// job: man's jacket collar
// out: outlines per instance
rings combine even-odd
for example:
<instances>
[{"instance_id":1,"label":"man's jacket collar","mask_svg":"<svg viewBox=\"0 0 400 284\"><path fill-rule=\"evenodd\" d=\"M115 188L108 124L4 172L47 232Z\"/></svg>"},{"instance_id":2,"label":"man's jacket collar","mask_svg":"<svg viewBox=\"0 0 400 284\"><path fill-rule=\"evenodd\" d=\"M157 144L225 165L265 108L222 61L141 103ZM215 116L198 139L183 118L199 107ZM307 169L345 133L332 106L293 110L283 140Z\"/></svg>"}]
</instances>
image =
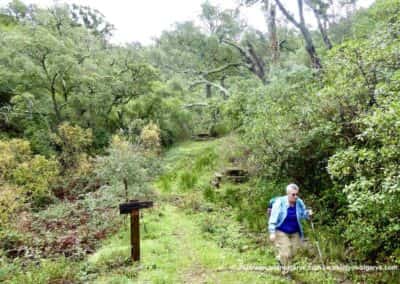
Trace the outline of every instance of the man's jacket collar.
<instances>
[{"instance_id":1,"label":"man's jacket collar","mask_svg":"<svg viewBox=\"0 0 400 284\"><path fill-rule=\"evenodd\" d=\"M286 207L287 208L289 208L290 204L289 206L288 196L286 195L284 196L282 197L284 197L283 200ZM297 205L298 200L297 198L295 205Z\"/></svg>"}]
</instances>

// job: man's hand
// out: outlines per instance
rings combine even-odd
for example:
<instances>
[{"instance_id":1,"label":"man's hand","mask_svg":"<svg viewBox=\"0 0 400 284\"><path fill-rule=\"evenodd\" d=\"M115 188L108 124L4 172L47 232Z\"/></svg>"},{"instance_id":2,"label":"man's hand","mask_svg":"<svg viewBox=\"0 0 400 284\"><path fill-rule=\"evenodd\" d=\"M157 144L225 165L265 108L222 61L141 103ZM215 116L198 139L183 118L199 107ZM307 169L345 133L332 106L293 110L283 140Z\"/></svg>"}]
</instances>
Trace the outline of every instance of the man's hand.
<instances>
[{"instance_id":1,"label":"man's hand","mask_svg":"<svg viewBox=\"0 0 400 284\"><path fill-rule=\"evenodd\" d=\"M313 212L311 208L307 210L308 212L308 216L311 218L313 214Z\"/></svg>"},{"instance_id":2,"label":"man's hand","mask_svg":"<svg viewBox=\"0 0 400 284\"><path fill-rule=\"evenodd\" d=\"M275 241L276 237L275 233L271 233L269 237L270 241L273 242Z\"/></svg>"}]
</instances>

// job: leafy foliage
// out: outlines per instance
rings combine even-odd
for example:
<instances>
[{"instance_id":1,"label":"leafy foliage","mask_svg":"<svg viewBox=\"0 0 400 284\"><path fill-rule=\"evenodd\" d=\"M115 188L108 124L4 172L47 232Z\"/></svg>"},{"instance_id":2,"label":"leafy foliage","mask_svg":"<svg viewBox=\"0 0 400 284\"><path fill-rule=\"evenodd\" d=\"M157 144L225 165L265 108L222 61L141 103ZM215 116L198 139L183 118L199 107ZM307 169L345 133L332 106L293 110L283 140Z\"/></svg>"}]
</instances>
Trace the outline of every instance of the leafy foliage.
<instances>
[{"instance_id":1,"label":"leafy foliage","mask_svg":"<svg viewBox=\"0 0 400 284\"><path fill-rule=\"evenodd\" d=\"M46 158L40 155L32 155L29 142L21 139L14 139L7 141L0 141L0 147L2 154L0 158L2 167L0 181L10 185L4 188L5 199L14 200L16 204L12 204L2 203L5 207L10 206L10 212L21 205L24 200L31 201L34 207L41 206L45 200L51 197L51 188L57 180L59 172L59 163L53 158ZM11 185L15 185L15 193L11 194Z\"/></svg>"},{"instance_id":2,"label":"leafy foliage","mask_svg":"<svg viewBox=\"0 0 400 284\"><path fill-rule=\"evenodd\" d=\"M100 157L97 158L95 171L99 177L115 184L120 183L125 185L125 189L124 196L127 201L129 197L134 199L144 197L150 193L150 189L146 183L156 169L151 162L152 160L151 156L147 155L140 146L131 144L120 136L114 136L108 152L108 156Z\"/></svg>"},{"instance_id":3,"label":"leafy foliage","mask_svg":"<svg viewBox=\"0 0 400 284\"><path fill-rule=\"evenodd\" d=\"M399 171L398 164L399 154L397 150L400 142L399 131L400 105L396 100L383 109L378 109L372 114L361 119L363 131L358 137L359 145L350 147L335 154L329 161L329 172L337 184L344 185L343 190L348 199L350 215L358 221L346 228L346 238L365 258L377 258L376 254L383 250L392 254L399 248L390 244L399 236L398 216L400 212L397 203L399 196ZM365 228L361 232L359 228ZM399 262L398 257L394 261ZM377 257L384 257L382 254Z\"/></svg>"},{"instance_id":4,"label":"leafy foliage","mask_svg":"<svg viewBox=\"0 0 400 284\"><path fill-rule=\"evenodd\" d=\"M20 188L3 183L0 185L2 186L0 198L0 219L3 229L6 229L12 222L14 217L19 210L23 207L23 195Z\"/></svg>"},{"instance_id":5,"label":"leafy foliage","mask_svg":"<svg viewBox=\"0 0 400 284\"><path fill-rule=\"evenodd\" d=\"M153 123L149 123L143 128L140 135L140 139L141 143L146 150L159 154L161 149L160 150L161 144L160 130L157 125Z\"/></svg>"},{"instance_id":6,"label":"leafy foliage","mask_svg":"<svg viewBox=\"0 0 400 284\"><path fill-rule=\"evenodd\" d=\"M57 161L53 159L47 159L44 157L39 155L35 155L31 160L20 163L17 167L13 172L11 180L16 184L22 188L25 195L34 202L34 205L42 205L46 204L46 198L51 197L51 188L57 179L59 172L59 165Z\"/></svg>"},{"instance_id":7,"label":"leafy foliage","mask_svg":"<svg viewBox=\"0 0 400 284\"><path fill-rule=\"evenodd\" d=\"M8 141L0 141L0 150L1 154L0 159L1 175L1 179L7 179L12 176L12 172L19 164L28 159L31 155L31 151L30 147L29 142L21 139L12 139Z\"/></svg>"},{"instance_id":8,"label":"leafy foliage","mask_svg":"<svg viewBox=\"0 0 400 284\"><path fill-rule=\"evenodd\" d=\"M90 128L85 130L78 126L72 126L68 123L62 123L58 128L57 134L53 135L53 139L55 144L61 148L61 154L59 157L61 163L65 169L71 169L75 167L79 167L79 161L86 157L84 153L87 152L92 143L92 132Z\"/></svg>"}]
</instances>

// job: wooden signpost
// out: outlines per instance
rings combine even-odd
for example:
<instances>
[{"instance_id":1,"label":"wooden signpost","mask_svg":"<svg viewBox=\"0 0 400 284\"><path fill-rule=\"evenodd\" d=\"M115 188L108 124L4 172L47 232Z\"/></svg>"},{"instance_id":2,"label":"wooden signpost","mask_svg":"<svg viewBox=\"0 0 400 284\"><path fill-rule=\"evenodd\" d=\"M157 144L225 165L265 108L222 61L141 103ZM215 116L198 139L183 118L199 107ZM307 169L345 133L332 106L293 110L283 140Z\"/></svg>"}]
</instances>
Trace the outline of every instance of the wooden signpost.
<instances>
[{"instance_id":1,"label":"wooden signpost","mask_svg":"<svg viewBox=\"0 0 400 284\"><path fill-rule=\"evenodd\" d=\"M133 261L140 261L140 238L139 215L139 210L143 208L149 208L153 206L153 201L146 201L132 200L128 202L119 204L120 214L131 214L131 257Z\"/></svg>"}]
</instances>

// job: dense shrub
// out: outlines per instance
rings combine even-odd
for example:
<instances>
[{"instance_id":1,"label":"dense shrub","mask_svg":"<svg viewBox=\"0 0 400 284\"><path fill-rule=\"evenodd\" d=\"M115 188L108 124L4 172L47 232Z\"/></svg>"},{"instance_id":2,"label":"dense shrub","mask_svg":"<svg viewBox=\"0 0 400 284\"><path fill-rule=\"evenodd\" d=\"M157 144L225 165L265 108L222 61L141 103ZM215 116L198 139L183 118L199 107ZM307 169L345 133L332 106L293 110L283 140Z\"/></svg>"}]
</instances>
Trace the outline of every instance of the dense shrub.
<instances>
[{"instance_id":1,"label":"dense shrub","mask_svg":"<svg viewBox=\"0 0 400 284\"><path fill-rule=\"evenodd\" d=\"M141 143L146 150L159 154L161 150L161 142L160 131L159 127L155 124L151 122L145 126L142 130L140 134L140 139Z\"/></svg>"},{"instance_id":2,"label":"dense shrub","mask_svg":"<svg viewBox=\"0 0 400 284\"><path fill-rule=\"evenodd\" d=\"M37 124L29 126L24 132L25 139L29 140L31 147L32 151L37 154L43 155L47 157L56 155L56 150L55 152L51 131L43 125L37 122Z\"/></svg>"},{"instance_id":3,"label":"dense shrub","mask_svg":"<svg viewBox=\"0 0 400 284\"><path fill-rule=\"evenodd\" d=\"M48 159L39 155L35 155L32 159L19 164L13 172L11 180L16 184L22 188L25 196L32 201L35 206L45 205L47 199L51 197L51 187L55 182L59 174L59 167L58 162L54 159Z\"/></svg>"},{"instance_id":4,"label":"dense shrub","mask_svg":"<svg viewBox=\"0 0 400 284\"><path fill-rule=\"evenodd\" d=\"M0 196L0 222L3 228L6 229L10 223L14 220L15 214L23 207L24 203L24 196L21 189L19 187L5 183L1 183Z\"/></svg>"},{"instance_id":5,"label":"dense shrub","mask_svg":"<svg viewBox=\"0 0 400 284\"><path fill-rule=\"evenodd\" d=\"M124 122L131 133L130 134L135 136L139 136L142 129L146 124L155 123L159 127L160 131L161 144L164 146L169 146L176 142L183 140L189 137L192 124L192 119L191 115L183 106L183 102L179 98L175 97L173 91L159 87L160 89L149 95L130 102L126 108L126 114Z\"/></svg>"},{"instance_id":6,"label":"dense shrub","mask_svg":"<svg viewBox=\"0 0 400 284\"><path fill-rule=\"evenodd\" d=\"M6 179L10 178L14 169L21 163L29 159L31 155L31 151L30 146L28 141L20 139L12 139L8 141L0 141L0 179Z\"/></svg>"},{"instance_id":7,"label":"dense shrub","mask_svg":"<svg viewBox=\"0 0 400 284\"><path fill-rule=\"evenodd\" d=\"M87 152L89 147L92 143L92 133L91 129L83 129L78 126L73 126L69 123L65 122L58 127L57 134L53 135L54 142L61 148L61 153L59 157L60 162L64 169L72 169L78 165L78 160L82 158L81 154Z\"/></svg>"},{"instance_id":8,"label":"dense shrub","mask_svg":"<svg viewBox=\"0 0 400 284\"><path fill-rule=\"evenodd\" d=\"M374 259L378 258L385 258L385 253L392 255L400 250L398 244L395 240L400 237L400 228L399 224L400 208L398 201L400 197L400 185L399 166L400 154L399 150L400 144L400 105L397 100L383 108L379 108L372 114L367 116L360 121L363 132L358 137L358 144L338 152L329 161L329 172L336 183L341 185L349 203L349 217L354 221L346 228L345 235L347 240L354 248L360 258ZM399 255L394 255L396 263L400 263Z\"/></svg>"},{"instance_id":9,"label":"dense shrub","mask_svg":"<svg viewBox=\"0 0 400 284\"><path fill-rule=\"evenodd\" d=\"M32 155L29 142L21 139L12 139L8 141L0 141L0 148L1 152L0 161L0 182L8 184L10 187L3 188L4 192L4 198L30 201L35 208L45 204L47 199L51 197L51 188L56 181L59 174L59 165L57 161L54 157L46 158L40 155ZM19 193L22 195L12 197L9 191L11 186L16 188L15 194ZM15 208L19 205L10 205L11 208Z\"/></svg>"}]
</instances>

